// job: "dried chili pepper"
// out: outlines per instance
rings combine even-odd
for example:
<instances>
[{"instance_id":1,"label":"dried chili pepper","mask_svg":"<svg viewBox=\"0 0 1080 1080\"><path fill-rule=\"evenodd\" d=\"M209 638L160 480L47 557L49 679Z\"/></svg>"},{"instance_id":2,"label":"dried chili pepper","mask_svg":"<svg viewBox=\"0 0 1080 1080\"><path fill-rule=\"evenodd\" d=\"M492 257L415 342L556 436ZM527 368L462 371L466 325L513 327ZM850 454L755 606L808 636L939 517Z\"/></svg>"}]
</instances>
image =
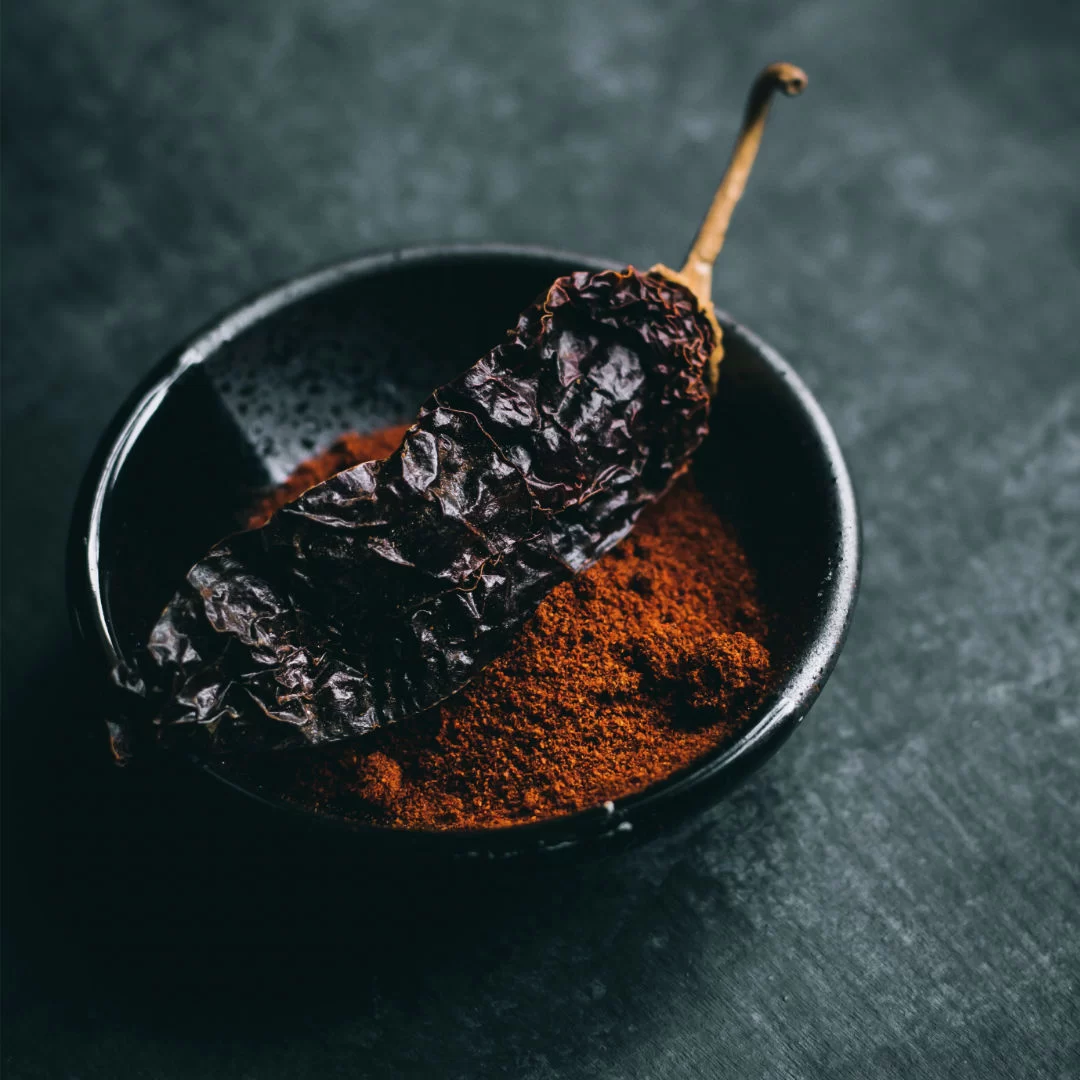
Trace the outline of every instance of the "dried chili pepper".
<instances>
[{"instance_id":1,"label":"dried chili pepper","mask_svg":"<svg viewBox=\"0 0 1080 1080\"><path fill-rule=\"evenodd\" d=\"M341 471L281 508L265 526L224 540L195 565L153 629L141 666L159 741L200 754L305 745L349 738L416 714L454 693L506 647L549 590L595 562L629 532L641 511L669 488L707 432L708 405L722 346L710 300L711 268L754 157L772 90L800 93L806 77L791 65L772 65L756 81L732 162L682 272L629 269L561 277L521 317L506 342L430 396L398 449L385 458ZM123 757L130 733L114 732L114 746Z\"/></svg>"}]
</instances>

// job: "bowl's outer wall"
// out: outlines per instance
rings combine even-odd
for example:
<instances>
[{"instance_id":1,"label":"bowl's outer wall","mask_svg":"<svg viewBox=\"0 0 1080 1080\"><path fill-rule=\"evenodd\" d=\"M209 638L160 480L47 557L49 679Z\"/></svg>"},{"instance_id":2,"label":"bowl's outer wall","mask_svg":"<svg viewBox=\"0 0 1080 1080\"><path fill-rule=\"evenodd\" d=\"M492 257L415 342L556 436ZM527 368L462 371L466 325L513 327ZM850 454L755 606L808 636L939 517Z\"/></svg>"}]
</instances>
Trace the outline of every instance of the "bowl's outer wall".
<instances>
[{"instance_id":1,"label":"bowl's outer wall","mask_svg":"<svg viewBox=\"0 0 1080 1080\"><path fill-rule=\"evenodd\" d=\"M74 622L99 676L132 655L189 565L237 523L237 509L250 504L256 493L346 430L371 430L410 419L432 388L467 366L501 339L520 311L559 274L612 264L578 256L528 249L489 247L417 251L362 258L297 280L241 306L166 358L122 409L91 464L73 521L69 574ZM498 856L532 851L572 850L594 841L609 847L654 833L713 801L765 760L802 719L836 660L851 615L858 583L859 542L856 506L843 459L821 410L782 358L724 316L726 353L708 441L694 464L699 480L739 526L777 629L769 647L787 674L758 722L737 743L641 794L618 801L614 813L599 809L539 824L468 834L433 834L346 827L374 848ZM125 697L105 687L106 708L124 708ZM243 789L276 805L275 793ZM227 770L212 772L229 783Z\"/></svg>"}]
</instances>

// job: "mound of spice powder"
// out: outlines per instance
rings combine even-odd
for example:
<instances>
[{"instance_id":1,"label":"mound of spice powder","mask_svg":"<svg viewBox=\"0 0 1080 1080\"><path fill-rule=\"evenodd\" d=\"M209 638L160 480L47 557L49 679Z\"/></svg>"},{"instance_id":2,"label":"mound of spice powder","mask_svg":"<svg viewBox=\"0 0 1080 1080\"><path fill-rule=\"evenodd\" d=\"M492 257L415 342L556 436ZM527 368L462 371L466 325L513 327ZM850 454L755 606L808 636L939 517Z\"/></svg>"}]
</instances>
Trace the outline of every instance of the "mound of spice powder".
<instances>
[{"instance_id":1,"label":"mound of spice powder","mask_svg":"<svg viewBox=\"0 0 1080 1080\"><path fill-rule=\"evenodd\" d=\"M324 750L275 755L249 763L244 772L310 809L341 814L379 826L420 829L474 829L534 821L583 809L639 790L683 768L739 733L770 687L770 657L764 645L767 621L756 597L754 574L732 530L688 476L641 518L632 535L585 573L553 589L508 650L456 695L421 716L372 733L356 743ZM300 470L252 511L248 524L260 525L274 510L326 476L357 462L390 453L407 429L400 427L367 436L348 435Z\"/></svg>"}]
</instances>

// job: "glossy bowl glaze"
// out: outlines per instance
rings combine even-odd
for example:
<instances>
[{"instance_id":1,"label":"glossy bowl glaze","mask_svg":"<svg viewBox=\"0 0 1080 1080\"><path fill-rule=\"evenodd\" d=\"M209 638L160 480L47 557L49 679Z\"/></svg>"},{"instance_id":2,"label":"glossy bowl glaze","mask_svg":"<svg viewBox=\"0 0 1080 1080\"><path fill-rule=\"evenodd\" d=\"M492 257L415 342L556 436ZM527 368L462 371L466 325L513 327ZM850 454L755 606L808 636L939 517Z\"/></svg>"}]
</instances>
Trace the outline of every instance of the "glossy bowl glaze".
<instances>
[{"instance_id":1,"label":"glossy bowl glaze","mask_svg":"<svg viewBox=\"0 0 1080 1080\"><path fill-rule=\"evenodd\" d=\"M90 465L73 518L68 569L74 628L101 689L102 712L125 705L107 674L140 644L189 565L235 526L238 511L345 430L368 431L409 420L430 390L486 353L528 304L560 274L612 265L592 258L532 248L483 246L421 249L362 257L293 280L241 305L168 355L124 404ZM379 829L300 809L277 793L215 766L204 772L277 810L290 827L334 826L374 853L498 858L526 854L611 849L675 825L719 798L773 754L805 716L838 658L859 588L860 542L856 500L841 452L821 408L787 362L755 335L721 313L726 351L708 439L694 460L698 480L738 528L778 632L768 645L783 673L774 692L740 737L678 774L607 806L542 822L474 832L431 832Z\"/></svg>"}]
</instances>

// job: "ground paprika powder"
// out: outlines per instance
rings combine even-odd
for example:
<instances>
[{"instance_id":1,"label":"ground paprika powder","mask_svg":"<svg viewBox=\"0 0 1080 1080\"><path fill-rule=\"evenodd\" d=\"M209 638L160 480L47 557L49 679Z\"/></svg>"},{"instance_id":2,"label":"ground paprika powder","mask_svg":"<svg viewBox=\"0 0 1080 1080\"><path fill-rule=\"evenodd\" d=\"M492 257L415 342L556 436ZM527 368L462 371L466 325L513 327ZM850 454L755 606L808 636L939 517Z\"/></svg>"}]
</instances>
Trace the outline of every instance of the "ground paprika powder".
<instances>
[{"instance_id":1,"label":"ground paprika powder","mask_svg":"<svg viewBox=\"0 0 1080 1080\"><path fill-rule=\"evenodd\" d=\"M494 827L539 820L583 809L639 790L683 768L738 733L767 693L771 682L766 617L757 598L754 573L731 525L723 520L691 478L685 476L662 501L645 512L633 533L589 570L552 590L507 652L486 667L474 681L445 702L414 719L374 731L352 745L255 757L243 767L248 775L310 809L340 814L378 826L437 830ZM386 455L400 443L405 426L365 436L350 434L304 465L253 509L245 524L252 527L323 478L363 460Z\"/></svg>"}]
</instances>

